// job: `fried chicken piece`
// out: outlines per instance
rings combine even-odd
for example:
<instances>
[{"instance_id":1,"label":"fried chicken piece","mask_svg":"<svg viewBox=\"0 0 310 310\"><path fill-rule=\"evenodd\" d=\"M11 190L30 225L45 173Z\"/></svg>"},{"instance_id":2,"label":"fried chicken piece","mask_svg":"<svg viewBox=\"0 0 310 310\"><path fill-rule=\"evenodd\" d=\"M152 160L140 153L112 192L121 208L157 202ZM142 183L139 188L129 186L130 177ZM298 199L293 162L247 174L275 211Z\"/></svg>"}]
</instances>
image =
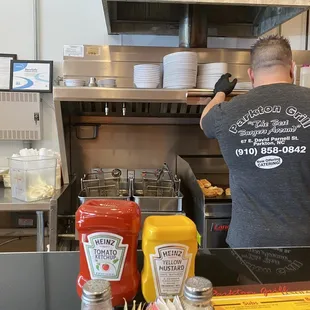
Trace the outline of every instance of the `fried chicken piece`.
<instances>
[{"instance_id":1,"label":"fried chicken piece","mask_svg":"<svg viewBox=\"0 0 310 310\"><path fill-rule=\"evenodd\" d=\"M212 187L202 189L203 192L205 196L209 198L213 198L219 196L221 196L223 194L224 190L222 188L215 186L210 186Z\"/></svg>"},{"instance_id":2,"label":"fried chicken piece","mask_svg":"<svg viewBox=\"0 0 310 310\"><path fill-rule=\"evenodd\" d=\"M203 182L202 184L201 180L197 180L197 182L200 188L203 189L204 187Z\"/></svg>"},{"instance_id":3,"label":"fried chicken piece","mask_svg":"<svg viewBox=\"0 0 310 310\"><path fill-rule=\"evenodd\" d=\"M203 185L206 189L207 188L211 186L212 185L211 182L210 182L206 179L201 179L200 181Z\"/></svg>"}]
</instances>

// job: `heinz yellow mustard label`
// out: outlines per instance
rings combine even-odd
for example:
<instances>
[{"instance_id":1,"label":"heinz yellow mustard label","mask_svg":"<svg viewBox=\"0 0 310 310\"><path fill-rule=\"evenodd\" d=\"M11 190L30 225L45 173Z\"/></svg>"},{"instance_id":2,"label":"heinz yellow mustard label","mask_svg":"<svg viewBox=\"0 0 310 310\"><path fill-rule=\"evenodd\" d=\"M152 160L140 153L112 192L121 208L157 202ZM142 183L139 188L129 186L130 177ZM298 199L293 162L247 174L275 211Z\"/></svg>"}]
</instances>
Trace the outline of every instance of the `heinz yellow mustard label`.
<instances>
[{"instance_id":1,"label":"heinz yellow mustard label","mask_svg":"<svg viewBox=\"0 0 310 310\"><path fill-rule=\"evenodd\" d=\"M158 296L167 297L172 297L176 295L182 295L184 284L187 278L194 276L195 264L195 258L197 251L197 236L195 224L188 218L182 215L174 215L172 216L151 216L146 219L144 223L142 242L142 247L144 255L144 268L142 272L141 286L144 297L147 302L153 302Z\"/></svg>"}]
</instances>

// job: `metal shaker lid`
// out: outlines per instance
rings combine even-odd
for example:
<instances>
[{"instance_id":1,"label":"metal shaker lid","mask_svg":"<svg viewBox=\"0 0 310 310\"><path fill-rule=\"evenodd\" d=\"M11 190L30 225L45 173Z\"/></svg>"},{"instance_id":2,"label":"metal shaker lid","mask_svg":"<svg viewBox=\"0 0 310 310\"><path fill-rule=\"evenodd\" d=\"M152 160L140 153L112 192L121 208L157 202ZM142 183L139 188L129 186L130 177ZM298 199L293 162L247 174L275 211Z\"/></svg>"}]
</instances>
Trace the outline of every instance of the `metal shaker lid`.
<instances>
[{"instance_id":1,"label":"metal shaker lid","mask_svg":"<svg viewBox=\"0 0 310 310\"><path fill-rule=\"evenodd\" d=\"M211 299L213 295L213 287L212 283L208 279L201 277L193 277L186 280L184 288L184 297L190 300L195 301L211 300Z\"/></svg>"},{"instance_id":2,"label":"metal shaker lid","mask_svg":"<svg viewBox=\"0 0 310 310\"><path fill-rule=\"evenodd\" d=\"M97 302L109 300L111 297L111 291L110 284L108 281L101 279L92 279L94 280L89 280L83 287L82 299L89 302Z\"/></svg>"}]
</instances>

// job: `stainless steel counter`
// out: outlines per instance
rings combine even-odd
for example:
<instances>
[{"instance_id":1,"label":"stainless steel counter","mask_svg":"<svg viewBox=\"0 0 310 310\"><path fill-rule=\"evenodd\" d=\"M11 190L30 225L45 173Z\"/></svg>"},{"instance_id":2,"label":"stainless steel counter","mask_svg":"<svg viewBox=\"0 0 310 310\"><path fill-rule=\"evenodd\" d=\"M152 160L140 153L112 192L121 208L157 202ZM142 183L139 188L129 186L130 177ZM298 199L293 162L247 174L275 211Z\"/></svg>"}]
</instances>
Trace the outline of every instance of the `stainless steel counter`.
<instances>
[{"instance_id":1,"label":"stainless steel counter","mask_svg":"<svg viewBox=\"0 0 310 310\"><path fill-rule=\"evenodd\" d=\"M26 202L16 199L12 198L11 193L11 189L9 188L0 188L0 211L11 211L9 212L18 211L46 211L50 210L51 204L51 199L42 200L34 202ZM59 195L57 192L56 196Z\"/></svg>"},{"instance_id":2,"label":"stainless steel counter","mask_svg":"<svg viewBox=\"0 0 310 310\"><path fill-rule=\"evenodd\" d=\"M51 252L49 253L9 253L0 255L0 310L75 310L80 309L80 301L76 292L76 281L79 270L79 252ZM244 291L256 291L255 286L251 285L249 290L239 285L237 278L241 275L250 280L252 284L258 284L258 293L261 289L263 283L265 289L278 290L280 285L274 283L284 283L286 291L310 289L310 282L301 282L310 280L310 248L264 249L211 249L200 251L196 257L195 275L206 277L211 280L215 288L214 293L222 291L225 295L234 286ZM140 271L143 266L143 253L138 250L138 266ZM142 300L142 295L138 294L135 300ZM294 282L299 282L298 289Z\"/></svg>"},{"instance_id":3,"label":"stainless steel counter","mask_svg":"<svg viewBox=\"0 0 310 310\"><path fill-rule=\"evenodd\" d=\"M68 189L68 185L64 185L61 189L56 191L55 195L51 199L47 199L33 202L27 202L21 201L17 199L12 198L11 193L11 189L7 188L0 187L0 212L36 212L37 220L37 226L36 231L37 241L36 248L38 252L45 251L45 246L44 237L45 233L44 228L44 212L48 212L49 224L49 242L51 250L56 250L57 242L57 220L58 200L63 193Z\"/></svg>"}]
</instances>

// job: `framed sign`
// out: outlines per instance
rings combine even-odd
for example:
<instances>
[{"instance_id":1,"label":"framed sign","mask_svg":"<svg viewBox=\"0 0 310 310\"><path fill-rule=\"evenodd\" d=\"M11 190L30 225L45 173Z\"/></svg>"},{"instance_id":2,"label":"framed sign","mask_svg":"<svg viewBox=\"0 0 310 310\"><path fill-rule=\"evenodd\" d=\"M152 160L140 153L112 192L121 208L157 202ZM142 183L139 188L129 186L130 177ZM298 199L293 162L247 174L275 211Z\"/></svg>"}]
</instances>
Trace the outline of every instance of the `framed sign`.
<instances>
[{"instance_id":1,"label":"framed sign","mask_svg":"<svg viewBox=\"0 0 310 310\"><path fill-rule=\"evenodd\" d=\"M10 81L10 90L12 91L33 92L48 93L52 92L53 82L53 61L45 61L23 60L11 60Z\"/></svg>"},{"instance_id":2,"label":"framed sign","mask_svg":"<svg viewBox=\"0 0 310 310\"><path fill-rule=\"evenodd\" d=\"M0 91L9 91L10 89L10 72L11 60L15 60L17 59L17 55L15 54L0 54Z\"/></svg>"}]
</instances>

